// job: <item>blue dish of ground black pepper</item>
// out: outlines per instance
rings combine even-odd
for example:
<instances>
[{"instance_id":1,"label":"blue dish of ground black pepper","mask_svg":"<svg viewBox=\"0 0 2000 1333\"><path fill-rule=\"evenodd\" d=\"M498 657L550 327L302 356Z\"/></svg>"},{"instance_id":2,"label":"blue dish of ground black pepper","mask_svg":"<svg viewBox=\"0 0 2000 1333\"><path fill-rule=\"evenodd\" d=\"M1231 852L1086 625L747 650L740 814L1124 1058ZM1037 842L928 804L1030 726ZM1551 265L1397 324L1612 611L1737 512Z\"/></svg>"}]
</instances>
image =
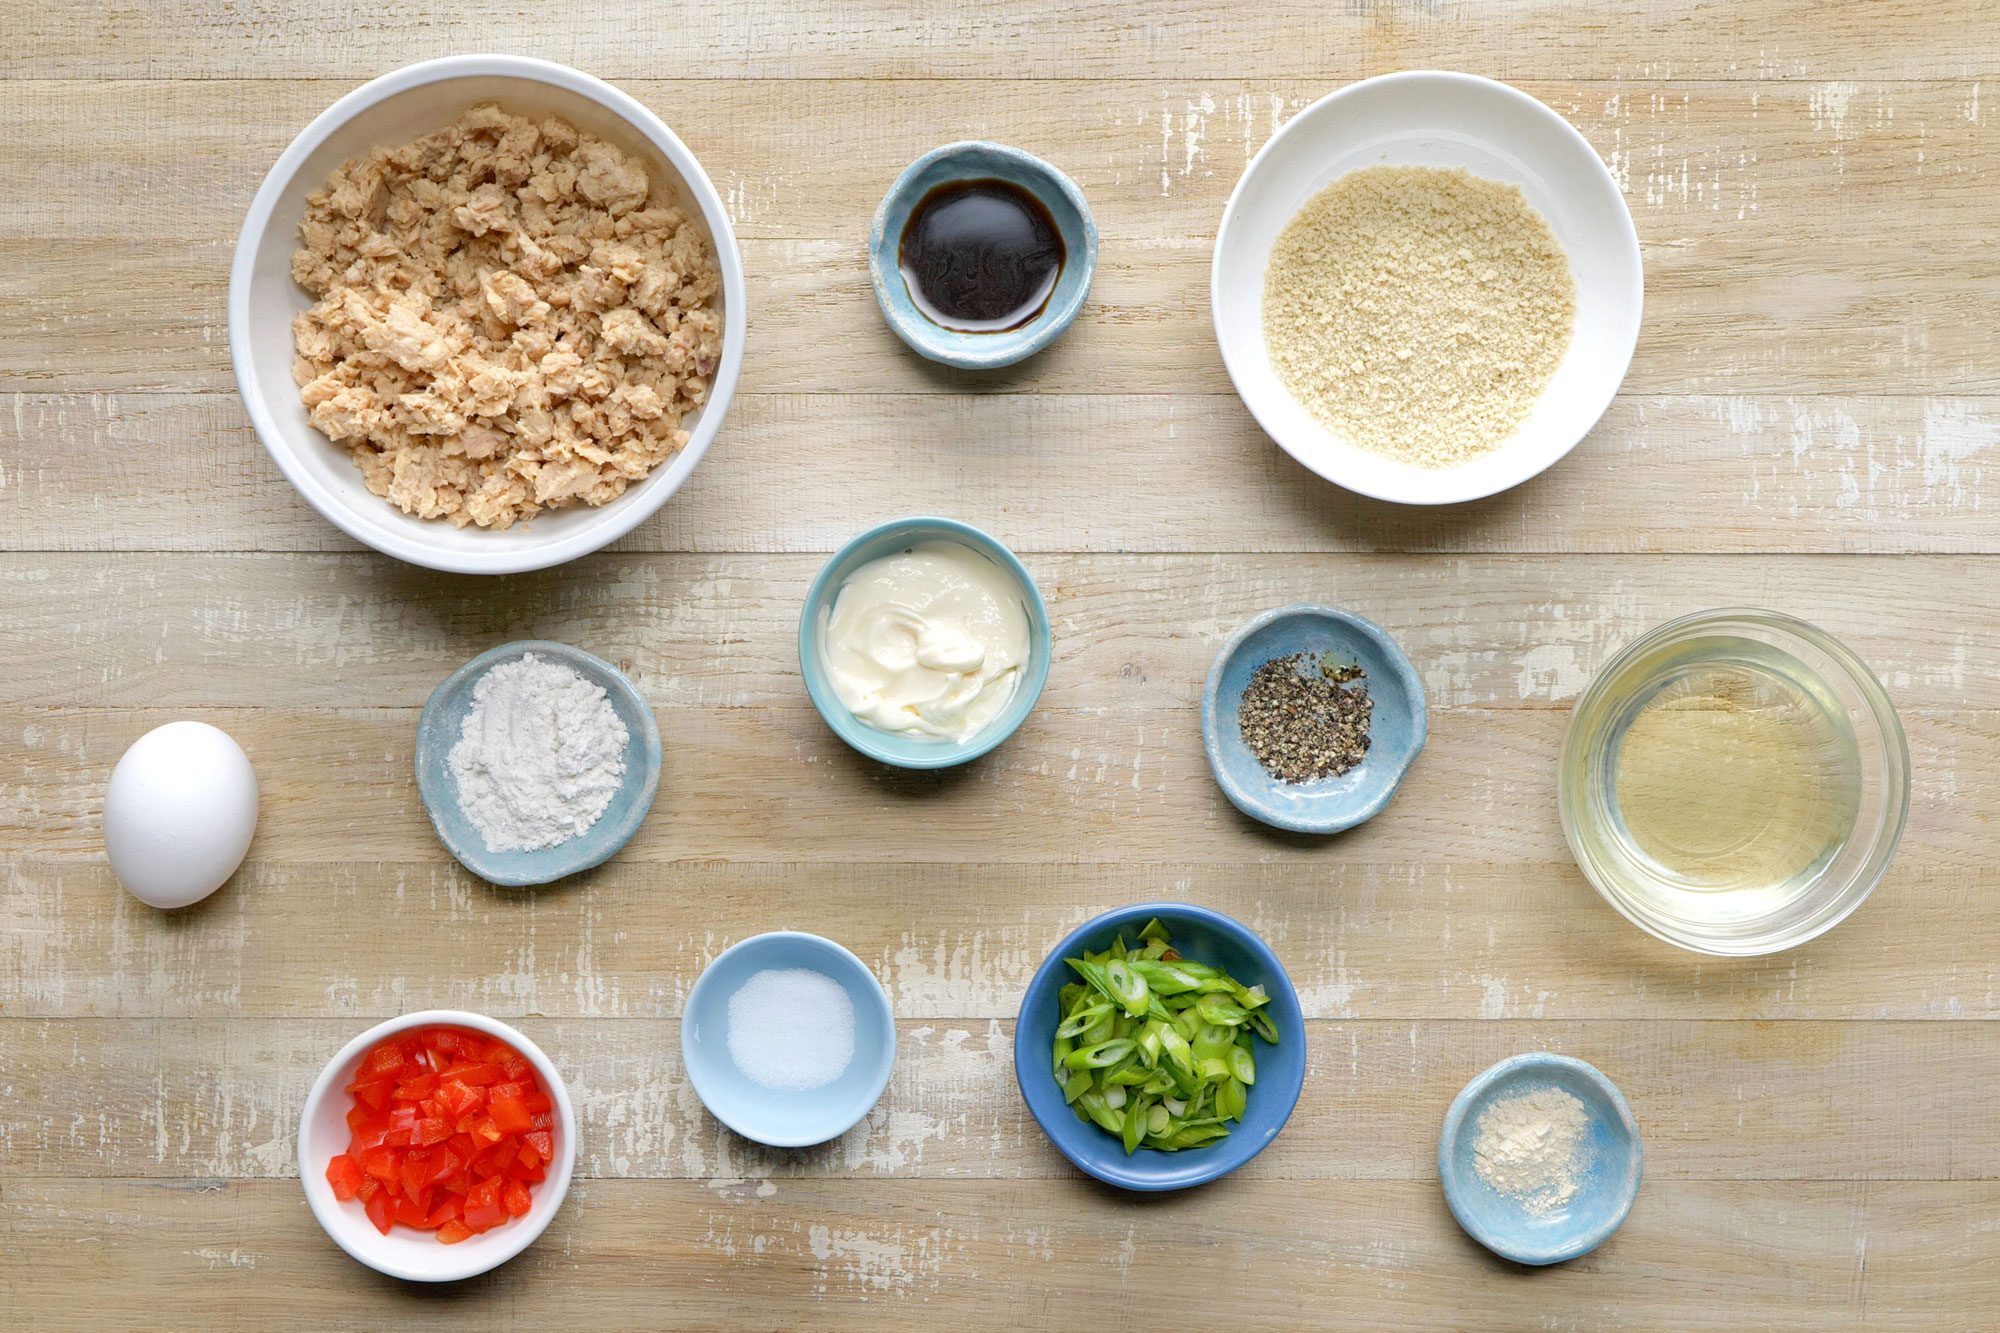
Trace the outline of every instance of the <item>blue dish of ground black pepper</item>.
<instances>
[{"instance_id":1,"label":"blue dish of ground black pepper","mask_svg":"<svg viewBox=\"0 0 2000 1333\"><path fill-rule=\"evenodd\" d=\"M1334 608L1300 604L1267 611L1239 629L1219 653L1203 690L1202 723L1204 744L1216 781L1233 805L1248 816L1278 828L1305 833L1335 833L1366 821L1387 805L1428 737L1424 688L1405 654L1387 633L1368 620ZM1302 653L1301 668L1330 673L1325 682L1353 695L1364 689L1370 707L1350 706L1346 736L1340 727L1281 729L1267 749L1280 771L1309 779L1290 782L1267 769L1242 736L1243 696L1261 666ZM1300 691L1295 700L1329 697L1325 687ZM1366 716L1365 751L1353 733ZM1333 773L1358 749L1360 762Z\"/></svg>"}]
</instances>

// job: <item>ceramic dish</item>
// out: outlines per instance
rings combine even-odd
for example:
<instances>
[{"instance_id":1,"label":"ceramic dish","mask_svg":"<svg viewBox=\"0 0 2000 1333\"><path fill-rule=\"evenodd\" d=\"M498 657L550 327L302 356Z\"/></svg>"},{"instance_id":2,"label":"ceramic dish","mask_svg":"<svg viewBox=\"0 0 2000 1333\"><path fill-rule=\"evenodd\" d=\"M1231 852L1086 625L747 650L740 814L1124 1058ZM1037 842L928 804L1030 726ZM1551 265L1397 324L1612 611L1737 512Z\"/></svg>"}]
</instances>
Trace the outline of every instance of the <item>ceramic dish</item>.
<instances>
[{"instance_id":1,"label":"ceramic dish","mask_svg":"<svg viewBox=\"0 0 2000 1333\"><path fill-rule=\"evenodd\" d=\"M571 1180L577 1148L577 1121L563 1078L540 1048L513 1027L482 1015L452 1009L417 1012L378 1024L353 1039L325 1066L306 1097L298 1132L298 1168L309 1208L330 1237L354 1259L382 1273L409 1281L442 1282L469 1278L499 1266L536 1241L560 1209ZM346 1089L367 1052L387 1036L428 1025L465 1028L506 1042L532 1065L555 1108L555 1151L545 1180L533 1188L530 1212L450 1246L441 1243L430 1233L396 1225L384 1235L368 1220L360 1200L338 1201L325 1177L329 1159L347 1150L350 1134L345 1117L354 1100Z\"/></svg>"},{"instance_id":2,"label":"ceramic dish","mask_svg":"<svg viewBox=\"0 0 2000 1333\"><path fill-rule=\"evenodd\" d=\"M1079 1169L1106 1183L1142 1193L1177 1190L1213 1181L1241 1167L1269 1145L1292 1114L1304 1084L1305 1030L1297 993L1276 954L1251 930L1221 913L1189 904L1160 901L1107 912L1073 931L1048 956L1027 987L1015 1028L1016 1080L1032 1115L1056 1148ZM1256 1042L1256 1083L1250 1089L1244 1121L1230 1126L1229 1136L1197 1149L1169 1152L1143 1147L1128 1156L1119 1140L1095 1124L1078 1120L1051 1071L1054 1033L1060 1021L1059 992L1075 975L1063 960L1108 947L1121 931L1130 946L1149 919L1157 917L1170 932L1173 948L1187 958L1219 967L1246 986L1262 985L1270 997L1269 1012L1281 1036L1278 1045Z\"/></svg>"},{"instance_id":3,"label":"ceramic dish","mask_svg":"<svg viewBox=\"0 0 2000 1333\"><path fill-rule=\"evenodd\" d=\"M1267 611L1240 628L1222 648L1209 672L1202 699L1202 737L1213 775L1229 801L1245 814L1277 828L1304 833L1331 834L1360 824L1386 807L1427 739L1427 710L1423 686L1405 653L1387 633L1368 620L1334 608L1300 604ZM1266 661L1303 651L1327 654L1338 663L1361 665L1372 702L1369 748L1361 764L1342 775L1304 784L1286 783L1268 774L1242 739L1238 719L1242 694L1255 670Z\"/></svg>"},{"instance_id":4,"label":"ceramic dish","mask_svg":"<svg viewBox=\"0 0 2000 1333\"><path fill-rule=\"evenodd\" d=\"M1495 1253L1521 1264L1546 1265L1572 1260L1598 1247L1621 1226L1636 1196L1642 1175L1642 1152L1637 1127L1625 1098L1603 1074L1582 1060L1546 1053L1531 1053L1501 1061L1472 1080L1450 1106L1438 1144L1438 1170L1449 1207L1467 1234ZM1584 1106L1589 1118L1584 1171L1576 1194L1566 1203L1539 1214L1489 1187L1477 1172L1474 1153L1480 1115L1497 1099L1530 1093L1553 1086L1573 1094Z\"/></svg>"},{"instance_id":5,"label":"ceramic dish","mask_svg":"<svg viewBox=\"0 0 2000 1333\"><path fill-rule=\"evenodd\" d=\"M533 640L512 642L480 654L447 677L432 693L419 719L414 768L420 796L441 842L466 869L492 883L507 886L540 885L601 864L622 849L646 818L658 789L662 748L652 709L628 678L613 665L587 652L557 642ZM535 851L496 851L488 849L480 832L461 809L447 757L459 738L478 680L492 667L530 653L567 665L601 687L628 731L623 784L591 829L565 843Z\"/></svg>"},{"instance_id":6,"label":"ceramic dish","mask_svg":"<svg viewBox=\"0 0 2000 1333\"><path fill-rule=\"evenodd\" d=\"M933 769L961 764L989 752L1013 734L1032 711L1047 679L1053 642L1046 607L1031 575L1012 552L985 532L955 520L933 517L912 517L884 522L852 539L834 555L810 586L802 609L799 632L800 667L813 704L830 728L850 747L882 763L910 769ZM824 637L833 606L845 582L865 564L927 540L953 542L973 549L1008 573L1018 587L1029 620L1029 659L1012 699L986 727L964 742L957 743L881 731L857 719L840 700L827 673Z\"/></svg>"},{"instance_id":7,"label":"ceramic dish","mask_svg":"<svg viewBox=\"0 0 2000 1333\"><path fill-rule=\"evenodd\" d=\"M928 359L963 369L991 369L1012 365L1044 349L1069 327L1084 304L1094 271L1098 242L1097 231L1080 189L1061 171L1020 149L988 142L960 142L937 148L914 161L896 180L877 209L870 237L870 265L875 293L885 320L904 342ZM932 188L948 182L999 179L1026 189L1047 207L1060 233L1066 254L1056 285L1040 314L1018 328L996 333L968 333L945 329L922 314L911 299L899 262L901 237L914 208Z\"/></svg>"},{"instance_id":8,"label":"ceramic dish","mask_svg":"<svg viewBox=\"0 0 2000 1333\"><path fill-rule=\"evenodd\" d=\"M1765 955L1801 944L1836 926L1861 905L1885 875L1900 840L1910 808L1910 774L1907 742L1894 705L1865 662L1823 630L1792 617L1762 610L1726 609L1685 616L1644 634L1613 656L1579 698L1561 752L1557 798L1565 836L1578 865L1607 902L1648 933L1690 951L1733 956ZM1806 673L1842 735L1852 741L1855 781L1853 818L1837 844L1785 889L1693 890L1678 884L1627 834L1617 798L1617 759L1629 724L1649 700L1683 690L1691 678L1715 680L1752 698L1781 662Z\"/></svg>"},{"instance_id":9,"label":"ceramic dish","mask_svg":"<svg viewBox=\"0 0 2000 1333\"><path fill-rule=\"evenodd\" d=\"M1626 373L1639 331L1644 284L1636 232L1616 181L1586 140L1555 111L1508 85L1466 74L1413 71L1364 80L1322 98L1290 120L1250 162L1223 215L1213 255L1210 296L1216 333L1228 372L1246 405L1272 439L1307 468L1348 489L1380 499L1416 505L1470 501L1514 486L1552 466L1586 435L1611 401ZM1355 170L1382 164L1463 168L1478 176L1517 185L1550 226L1568 255L1577 290L1576 322L1569 349L1520 432L1488 453L1453 469L1425 468L1357 447L1322 427L1279 381L1265 349L1262 314L1265 270L1276 238L1298 209L1327 184Z\"/></svg>"},{"instance_id":10,"label":"ceramic dish","mask_svg":"<svg viewBox=\"0 0 2000 1333\"><path fill-rule=\"evenodd\" d=\"M700 164L663 122L631 97L586 74L550 62L515 56L467 55L422 62L377 78L343 97L311 122L280 156L254 197L235 252L228 299L230 353L242 399L260 439L283 474L310 504L345 533L379 551L415 564L458 573L504 574L556 565L598 549L625 534L660 508L696 468L719 430L741 370L746 328L743 272L727 213ZM292 280L290 264L307 200L347 158L386 144L399 144L446 125L467 108L486 99L523 114L555 114L641 158L655 183L669 187L709 236L721 270L722 355L704 409L683 420L691 439L677 454L609 505L552 510L507 530L491 531L409 516L369 491L347 452L313 429L292 377L294 317L310 306L309 296Z\"/></svg>"},{"instance_id":11,"label":"ceramic dish","mask_svg":"<svg viewBox=\"0 0 2000 1333\"><path fill-rule=\"evenodd\" d=\"M772 932L744 939L723 952L703 971L687 999L681 1030L682 1058L693 1088L713 1116L738 1135L783 1149L808 1146L838 1137L859 1122L880 1099L893 1069L896 1043L894 1016L888 995L872 972L849 950L820 936L797 932ZM855 1008L855 1055L844 1073L827 1086L801 1091L772 1090L752 1082L739 1071L729 1051L729 1002L733 994L758 971L804 968L832 978L846 990Z\"/></svg>"}]
</instances>

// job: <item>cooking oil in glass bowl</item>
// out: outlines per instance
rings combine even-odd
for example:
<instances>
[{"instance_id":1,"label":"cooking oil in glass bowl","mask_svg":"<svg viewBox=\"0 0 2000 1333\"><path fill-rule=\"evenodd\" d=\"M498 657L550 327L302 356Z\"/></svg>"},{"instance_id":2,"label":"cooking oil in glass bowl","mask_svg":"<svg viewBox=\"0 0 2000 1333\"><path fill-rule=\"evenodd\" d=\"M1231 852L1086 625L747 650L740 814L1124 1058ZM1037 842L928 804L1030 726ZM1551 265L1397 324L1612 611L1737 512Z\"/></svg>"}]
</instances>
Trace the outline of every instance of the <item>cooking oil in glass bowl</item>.
<instances>
[{"instance_id":1,"label":"cooking oil in glass bowl","mask_svg":"<svg viewBox=\"0 0 2000 1333\"><path fill-rule=\"evenodd\" d=\"M1608 900L1645 928L1687 948L1726 953L1756 953L1786 947L1833 925L1864 898L1887 864L1907 807L1907 761L1899 723L1874 677L1839 644L1804 623L1762 612L1716 612L1661 626L1620 653L1581 698L1564 750L1560 798L1565 830L1580 865Z\"/></svg>"}]
</instances>

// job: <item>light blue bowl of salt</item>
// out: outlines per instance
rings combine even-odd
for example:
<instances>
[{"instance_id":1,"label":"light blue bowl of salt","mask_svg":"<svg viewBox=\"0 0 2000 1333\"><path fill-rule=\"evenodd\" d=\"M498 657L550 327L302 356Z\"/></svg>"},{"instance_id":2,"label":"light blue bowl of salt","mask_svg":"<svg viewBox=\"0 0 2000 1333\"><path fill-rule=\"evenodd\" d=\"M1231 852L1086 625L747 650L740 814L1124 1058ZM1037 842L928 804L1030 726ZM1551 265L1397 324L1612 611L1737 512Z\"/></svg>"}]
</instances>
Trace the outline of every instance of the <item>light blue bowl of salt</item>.
<instances>
[{"instance_id":1,"label":"light blue bowl of salt","mask_svg":"<svg viewBox=\"0 0 2000 1333\"><path fill-rule=\"evenodd\" d=\"M783 931L752 936L723 951L702 973L688 997L681 1029L683 1062L697 1095L716 1120L743 1137L777 1148L805 1147L837 1138L862 1120L884 1093L894 1064L896 1037L891 1001L875 975L851 952L833 941L809 933ZM852 1011L852 1055L837 1072L829 1069L825 1051L800 1041L801 1033L825 1027L835 1042L845 1033L825 1018L825 1003L809 1014L799 1007L827 996L826 981L843 991ZM796 975L797 971L817 975L820 983ZM815 1087L781 1086L816 1081ZM744 1027L732 1035L732 1022Z\"/></svg>"}]
</instances>

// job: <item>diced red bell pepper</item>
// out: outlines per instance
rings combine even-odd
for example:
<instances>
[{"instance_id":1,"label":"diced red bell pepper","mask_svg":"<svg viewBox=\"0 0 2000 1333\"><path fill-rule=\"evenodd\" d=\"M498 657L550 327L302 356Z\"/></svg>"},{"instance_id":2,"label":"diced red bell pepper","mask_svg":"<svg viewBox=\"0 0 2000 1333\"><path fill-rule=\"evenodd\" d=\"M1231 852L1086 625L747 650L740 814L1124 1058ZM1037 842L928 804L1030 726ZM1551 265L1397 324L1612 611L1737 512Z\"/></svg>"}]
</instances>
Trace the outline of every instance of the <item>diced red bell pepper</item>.
<instances>
[{"instance_id":1,"label":"diced red bell pepper","mask_svg":"<svg viewBox=\"0 0 2000 1333\"><path fill-rule=\"evenodd\" d=\"M398 1173L398 1156L387 1145L370 1149L363 1153L361 1163L366 1174L391 1185L395 1183Z\"/></svg>"},{"instance_id":2,"label":"diced red bell pepper","mask_svg":"<svg viewBox=\"0 0 2000 1333\"><path fill-rule=\"evenodd\" d=\"M458 1029L430 1028L380 1043L365 1056L349 1089L356 1099L346 1114L350 1134L347 1152L330 1157L325 1173L338 1199L360 1201L371 1223L386 1234L397 1224L433 1232L441 1243L454 1243L532 1210L532 1187L544 1179L553 1153L553 1105L530 1064L504 1043Z\"/></svg>"},{"instance_id":3,"label":"diced red bell pepper","mask_svg":"<svg viewBox=\"0 0 2000 1333\"><path fill-rule=\"evenodd\" d=\"M481 1106L485 1099L484 1092L455 1078L440 1081L436 1099L448 1118L456 1122Z\"/></svg>"},{"instance_id":4,"label":"diced red bell pepper","mask_svg":"<svg viewBox=\"0 0 2000 1333\"><path fill-rule=\"evenodd\" d=\"M501 1081L502 1075L499 1066L490 1063L479 1062L459 1065L443 1070L438 1077L442 1080L455 1080L468 1086L477 1087L492 1085Z\"/></svg>"},{"instance_id":5,"label":"diced red bell pepper","mask_svg":"<svg viewBox=\"0 0 2000 1333\"><path fill-rule=\"evenodd\" d=\"M409 1063L401 1047L393 1042L384 1042L369 1053L357 1074L356 1085L372 1081L393 1078L401 1073Z\"/></svg>"},{"instance_id":6,"label":"diced red bell pepper","mask_svg":"<svg viewBox=\"0 0 2000 1333\"><path fill-rule=\"evenodd\" d=\"M504 1174L506 1167L515 1159L520 1145L517 1139L505 1138L480 1153L471 1164L475 1177L485 1178Z\"/></svg>"},{"instance_id":7,"label":"diced red bell pepper","mask_svg":"<svg viewBox=\"0 0 2000 1333\"><path fill-rule=\"evenodd\" d=\"M365 1202L365 1210L370 1222L383 1234L388 1235L393 1221L394 1209L393 1197L388 1190L380 1190Z\"/></svg>"},{"instance_id":8,"label":"diced red bell pepper","mask_svg":"<svg viewBox=\"0 0 2000 1333\"><path fill-rule=\"evenodd\" d=\"M496 1091L489 1099L488 1111L495 1127L501 1132L508 1135L524 1134L533 1128L532 1114L519 1096L511 1094L503 1094Z\"/></svg>"},{"instance_id":9,"label":"diced red bell pepper","mask_svg":"<svg viewBox=\"0 0 2000 1333\"><path fill-rule=\"evenodd\" d=\"M326 1176L337 1200L346 1201L356 1197L364 1176L360 1166L345 1153L336 1155L329 1160Z\"/></svg>"},{"instance_id":10,"label":"diced red bell pepper","mask_svg":"<svg viewBox=\"0 0 2000 1333\"><path fill-rule=\"evenodd\" d=\"M499 1198L502 1182L497 1179L480 1181L466 1198L463 1216L464 1225L476 1232L483 1232L505 1220L505 1212Z\"/></svg>"},{"instance_id":11,"label":"diced red bell pepper","mask_svg":"<svg viewBox=\"0 0 2000 1333\"><path fill-rule=\"evenodd\" d=\"M460 1171L466 1165L465 1160L449 1143L437 1147L434 1151L429 1172L425 1181L426 1185L439 1185Z\"/></svg>"},{"instance_id":12,"label":"diced red bell pepper","mask_svg":"<svg viewBox=\"0 0 2000 1333\"><path fill-rule=\"evenodd\" d=\"M395 1081L387 1077L370 1081L358 1082L350 1089L359 1105L375 1110L380 1110L385 1107L396 1086Z\"/></svg>"},{"instance_id":13,"label":"diced red bell pepper","mask_svg":"<svg viewBox=\"0 0 2000 1333\"><path fill-rule=\"evenodd\" d=\"M392 1218L394 1222L417 1229L423 1229L428 1210L424 1203L411 1198L404 1197L396 1199L392 1211Z\"/></svg>"},{"instance_id":14,"label":"diced red bell pepper","mask_svg":"<svg viewBox=\"0 0 2000 1333\"><path fill-rule=\"evenodd\" d=\"M414 1149L403 1157L399 1167L399 1182L406 1195L414 1197L429 1183L433 1153L427 1149Z\"/></svg>"}]
</instances>

